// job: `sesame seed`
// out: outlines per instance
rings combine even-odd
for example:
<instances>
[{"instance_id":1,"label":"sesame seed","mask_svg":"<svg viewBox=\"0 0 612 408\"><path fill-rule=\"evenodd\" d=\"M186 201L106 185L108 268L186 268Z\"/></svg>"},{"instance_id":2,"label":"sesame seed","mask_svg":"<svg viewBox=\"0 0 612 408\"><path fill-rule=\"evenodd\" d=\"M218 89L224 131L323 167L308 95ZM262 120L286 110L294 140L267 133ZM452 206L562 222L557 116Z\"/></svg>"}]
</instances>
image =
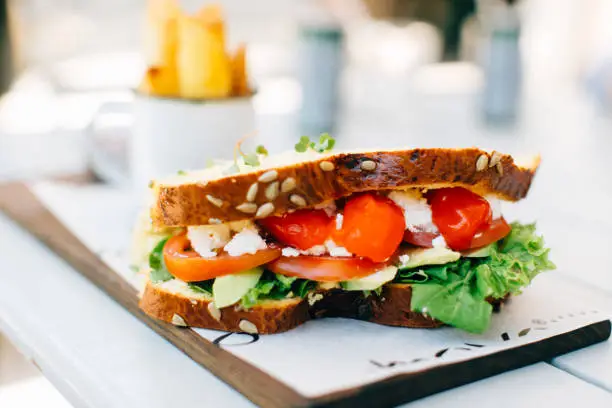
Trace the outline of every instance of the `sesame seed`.
<instances>
[{"instance_id":1,"label":"sesame seed","mask_svg":"<svg viewBox=\"0 0 612 408\"><path fill-rule=\"evenodd\" d=\"M274 181L278 176L278 174L276 170L271 170L262 174L258 179L259 182L266 183Z\"/></svg>"},{"instance_id":2,"label":"sesame seed","mask_svg":"<svg viewBox=\"0 0 612 408\"><path fill-rule=\"evenodd\" d=\"M333 163L329 161L321 161L319 165L322 170L327 172L329 171L333 171L335 167Z\"/></svg>"},{"instance_id":3,"label":"sesame seed","mask_svg":"<svg viewBox=\"0 0 612 408\"><path fill-rule=\"evenodd\" d=\"M217 218L211 218L208 220L209 224L222 224L222 220L221 220Z\"/></svg>"},{"instance_id":4,"label":"sesame seed","mask_svg":"<svg viewBox=\"0 0 612 408\"><path fill-rule=\"evenodd\" d=\"M376 169L377 165L377 163L371 160L368 160L361 162L360 166L362 170L367 171L372 171Z\"/></svg>"},{"instance_id":5,"label":"sesame seed","mask_svg":"<svg viewBox=\"0 0 612 408\"><path fill-rule=\"evenodd\" d=\"M256 201L255 200L258 190L258 183L253 183L249 188L246 195L246 200L250 202Z\"/></svg>"},{"instance_id":6,"label":"sesame seed","mask_svg":"<svg viewBox=\"0 0 612 408\"><path fill-rule=\"evenodd\" d=\"M206 198L211 204L212 204L220 208L223 206L223 202L222 200L211 195L208 195L207 193Z\"/></svg>"},{"instance_id":7,"label":"sesame seed","mask_svg":"<svg viewBox=\"0 0 612 408\"><path fill-rule=\"evenodd\" d=\"M253 203L243 203L235 207L237 210L242 212L245 213L251 214L256 212L257 210L257 205Z\"/></svg>"},{"instance_id":8,"label":"sesame seed","mask_svg":"<svg viewBox=\"0 0 612 408\"><path fill-rule=\"evenodd\" d=\"M483 154L479 156L476 163L476 170L478 171L482 171L486 169L488 165L488 156L485 154Z\"/></svg>"},{"instance_id":9,"label":"sesame seed","mask_svg":"<svg viewBox=\"0 0 612 408\"><path fill-rule=\"evenodd\" d=\"M265 203L257 210L256 215L257 218L262 218L266 217L270 215L274 212L274 205L271 203Z\"/></svg>"},{"instance_id":10,"label":"sesame seed","mask_svg":"<svg viewBox=\"0 0 612 408\"><path fill-rule=\"evenodd\" d=\"M183 327L187 326L187 325L185 321L182 317L177 314L174 314L172 317L171 322L173 325L178 326L183 326Z\"/></svg>"},{"instance_id":11,"label":"sesame seed","mask_svg":"<svg viewBox=\"0 0 612 408\"><path fill-rule=\"evenodd\" d=\"M213 319L214 319L219 322L221 318L221 312L216 306L214 303L215 302L210 302L207 307L209 313Z\"/></svg>"},{"instance_id":12,"label":"sesame seed","mask_svg":"<svg viewBox=\"0 0 612 408\"><path fill-rule=\"evenodd\" d=\"M303 207L307 205L307 203L305 199L301 196L297 194L292 194L289 199L291 201L290 202L299 207Z\"/></svg>"},{"instance_id":13,"label":"sesame seed","mask_svg":"<svg viewBox=\"0 0 612 408\"><path fill-rule=\"evenodd\" d=\"M496 169L500 176L503 175L503 167L501 162L498 162L496 165Z\"/></svg>"},{"instance_id":14,"label":"sesame seed","mask_svg":"<svg viewBox=\"0 0 612 408\"><path fill-rule=\"evenodd\" d=\"M258 330L256 326L251 322L247 320L241 320L239 323L239 327L243 332L251 334L257 334Z\"/></svg>"},{"instance_id":15,"label":"sesame seed","mask_svg":"<svg viewBox=\"0 0 612 408\"><path fill-rule=\"evenodd\" d=\"M489 167L493 167L497 165L500 162L501 156L500 152L494 151L491 156L489 163Z\"/></svg>"},{"instance_id":16,"label":"sesame seed","mask_svg":"<svg viewBox=\"0 0 612 408\"><path fill-rule=\"evenodd\" d=\"M296 186L296 181L293 177L289 177L283 181L281 185L281 192L286 193L292 191Z\"/></svg>"},{"instance_id":17,"label":"sesame seed","mask_svg":"<svg viewBox=\"0 0 612 408\"><path fill-rule=\"evenodd\" d=\"M279 193L279 182L277 181L273 181L275 182L270 183L266 189L265 191L265 195L268 200L272 201L276 199L278 197Z\"/></svg>"}]
</instances>

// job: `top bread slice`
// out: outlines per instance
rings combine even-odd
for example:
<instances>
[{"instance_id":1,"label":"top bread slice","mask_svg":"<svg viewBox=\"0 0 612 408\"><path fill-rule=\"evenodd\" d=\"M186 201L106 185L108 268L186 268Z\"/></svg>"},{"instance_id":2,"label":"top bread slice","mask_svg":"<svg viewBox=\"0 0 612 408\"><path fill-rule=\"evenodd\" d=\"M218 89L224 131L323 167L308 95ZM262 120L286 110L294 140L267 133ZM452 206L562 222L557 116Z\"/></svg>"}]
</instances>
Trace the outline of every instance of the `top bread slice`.
<instances>
[{"instance_id":1,"label":"top bread slice","mask_svg":"<svg viewBox=\"0 0 612 408\"><path fill-rule=\"evenodd\" d=\"M317 154L312 153L296 154L289 160L268 159L259 166L234 174L224 175L223 171L228 165L153 183L154 200L151 210L151 215L154 225L168 227L202 225L279 215L300 208L312 207L329 200L333 200L364 191L416 188L428 189L455 186L465 187L482 195L491 195L504 200L517 201L526 196L539 163L539 156L524 165L518 165L510 155L473 148L454 149L446 148L420 148L414 149L351 153Z\"/></svg>"}]
</instances>

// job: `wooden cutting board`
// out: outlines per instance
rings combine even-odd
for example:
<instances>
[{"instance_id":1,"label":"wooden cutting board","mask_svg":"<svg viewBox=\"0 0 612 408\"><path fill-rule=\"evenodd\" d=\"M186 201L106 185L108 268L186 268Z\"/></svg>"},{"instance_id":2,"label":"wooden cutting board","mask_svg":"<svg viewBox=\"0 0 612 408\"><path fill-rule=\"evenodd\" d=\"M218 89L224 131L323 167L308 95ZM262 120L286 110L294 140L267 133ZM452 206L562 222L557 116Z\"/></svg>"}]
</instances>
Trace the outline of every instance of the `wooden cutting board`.
<instances>
[{"instance_id":1,"label":"wooden cutting board","mask_svg":"<svg viewBox=\"0 0 612 408\"><path fill-rule=\"evenodd\" d=\"M128 282L113 270L88 248L46 208L42 202L23 184L7 184L0 187L0 209L62 258L80 273L109 295L145 324L169 341L199 364L229 384L256 404L267 407L308 406L345 406L350 407L389 406L410 401L503 372L557 356L608 339L611 329L610 321L606 319L532 343L459 362L444 364L409 373L401 373L357 387L347 388L315 397L306 397L284 382L225 349L222 342L230 335L219 331L219 337L206 339L192 329L176 327L150 318L138 308L138 293ZM382 369L391 368L400 361L373 361ZM434 357L444 354L447 350L440 350ZM256 342L259 336L250 334Z\"/></svg>"}]
</instances>

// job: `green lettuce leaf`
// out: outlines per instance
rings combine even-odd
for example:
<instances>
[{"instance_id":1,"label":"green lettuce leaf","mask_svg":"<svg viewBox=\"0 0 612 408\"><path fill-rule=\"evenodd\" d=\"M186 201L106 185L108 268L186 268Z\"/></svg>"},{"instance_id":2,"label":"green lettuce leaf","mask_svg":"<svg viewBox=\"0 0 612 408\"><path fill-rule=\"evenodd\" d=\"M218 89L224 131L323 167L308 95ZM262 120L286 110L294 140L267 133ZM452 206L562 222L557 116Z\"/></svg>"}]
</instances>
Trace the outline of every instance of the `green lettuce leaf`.
<instances>
[{"instance_id":1,"label":"green lettuce leaf","mask_svg":"<svg viewBox=\"0 0 612 408\"><path fill-rule=\"evenodd\" d=\"M150 279L153 283L157 283L167 281L173 279L173 276L169 272L166 267L163 257L163 248L165 244L169 238L165 238L158 243L152 251L149 256L149 265L151 269L150 275Z\"/></svg>"},{"instance_id":2,"label":"green lettuce leaf","mask_svg":"<svg viewBox=\"0 0 612 408\"><path fill-rule=\"evenodd\" d=\"M509 294L517 294L541 272L555 268L554 264L548 259L549 249L545 247L542 237L536 235L535 224L524 225L513 222L511 233L492 247L490 256L482 258L464 258L445 265L425 266L411 270L400 270L395 282L413 284L411 308L416 311L422 312L443 322L470 332L481 333L487 329L491 318L492 308L488 300L502 298Z\"/></svg>"},{"instance_id":3,"label":"green lettuce leaf","mask_svg":"<svg viewBox=\"0 0 612 408\"><path fill-rule=\"evenodd\" d=\"M247 309L251 308L262 300L269 299L283 299L288 297L292 292L293 296L302 297L310 290L316 286L316 282L275 274L269 271L265 271L258 282L256 286L252 288L245 294L241 300L241 306Z\"/></svg>"}]
</instances>

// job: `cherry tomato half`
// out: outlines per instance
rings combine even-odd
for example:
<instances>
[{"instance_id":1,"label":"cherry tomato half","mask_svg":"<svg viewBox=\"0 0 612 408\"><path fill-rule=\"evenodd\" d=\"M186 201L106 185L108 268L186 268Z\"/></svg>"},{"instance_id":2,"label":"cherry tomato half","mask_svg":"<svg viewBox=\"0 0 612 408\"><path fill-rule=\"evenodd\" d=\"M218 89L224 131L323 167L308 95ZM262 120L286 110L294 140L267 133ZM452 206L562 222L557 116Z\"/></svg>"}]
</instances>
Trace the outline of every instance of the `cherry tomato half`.
<instances>
[{"instance_id":1,"label":"cherry tomato half","mask_svg":"<svg viewBox=\"0 0 612 408\"><path fill-rule=\"evenodd\" d=\"M482 197L464 188L457 187L455 188L444 188L432 190L428 192L427 197L432 210L432 219L450 248L454 250L464 250L470 248L472 240L476 233L484 228L491 222L492 214L489 202Z\"/></svg>"},{"instance_id":2,"label":"cherry tomato half","mask_svg":"<svg viewBox=\"0 0 612 408\"><path fill-rule=\"evenodd\" d=\"M299 210L277 217L270 217L260 220L259 223L275 238L282 243L304 250L308 249L316 245L322 245L329 237L335 221L322 210Z\"/></svg>"},{"instance_id":3,"label":"cherry tomato half","mask_svg":"<svg viewBox=\"0 0 612 408\"><path fill-rule=\"evenodd\" d=\"M470 248L478 248L483 247L500 240L506 236L511 232L511 226L507 223L503 217L498 219L494 220L483 230L476 233L472 239L470 246Z\"/></svg>"},{"instance_id":4,"label":"cherry tomato half","mask_svg":"<svg viewBox=\"0 0 612 408\"><path fill-rule=\"evenodd\" d=\"M217 277L247 270L257 266L265 264L281 256L281 250L277 248L269 248L258 251L254 254L245 254L234 257L224 252L219 254L215 257L207 258L202 257L194 251L190 249L190 243L186 235L182 234L170 238L164 246L163 253L165 263L168 270L172 275L181 280L187 282L203 281Z\"/></svg>"},{"instance_id":5,"label":"cherry tomato half","mask_svg":"<svg viewBox=\"0 0 612 408\"><path fill-rule=\"evenodd\" d=\"M396 251L404 236L405 223L402 210L391 200L385 197L372 194L363 194L352 198L347 201L344 208L343 223L340 231L334 230L334 241L345 248L350 252L359 256L368 258L375 262L381 262L387 260Z\"/></svg>"}]
</instances>

